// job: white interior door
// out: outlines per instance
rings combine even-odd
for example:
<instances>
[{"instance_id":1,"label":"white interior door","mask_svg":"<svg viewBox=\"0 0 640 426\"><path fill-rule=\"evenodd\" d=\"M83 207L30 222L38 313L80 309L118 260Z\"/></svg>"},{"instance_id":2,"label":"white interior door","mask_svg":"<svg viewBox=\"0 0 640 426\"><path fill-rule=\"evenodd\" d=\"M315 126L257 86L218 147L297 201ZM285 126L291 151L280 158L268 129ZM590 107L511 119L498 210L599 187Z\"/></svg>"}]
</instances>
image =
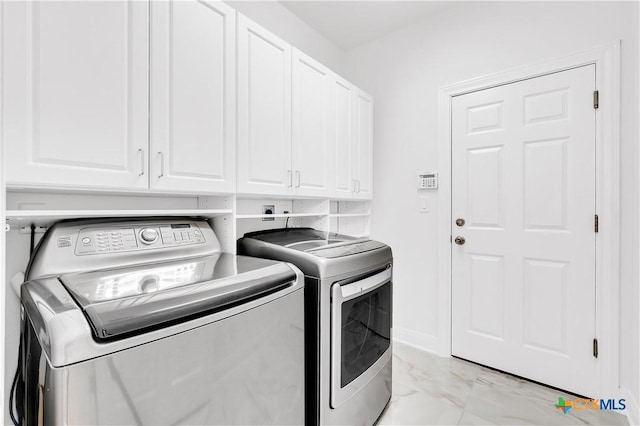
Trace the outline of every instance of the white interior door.
<instances>
[{"instance_id":1,"label":"white interior door","mask_svg":"<svg viewBox=\"0 0 640 426\"><path fill-rule=\"evenodd\" d=\"M583 395L594 396L597 388L593 347L595 335L595 268L596 236L594 228L595 202L595 111L593 107L593 93L595 86L595 64L455 97L452 106L452 236L466 239L463 244L452 243L452 354L457 356ZM466 222L457 226L456 219L462 219Z\"/></svg>"}]
</instances>

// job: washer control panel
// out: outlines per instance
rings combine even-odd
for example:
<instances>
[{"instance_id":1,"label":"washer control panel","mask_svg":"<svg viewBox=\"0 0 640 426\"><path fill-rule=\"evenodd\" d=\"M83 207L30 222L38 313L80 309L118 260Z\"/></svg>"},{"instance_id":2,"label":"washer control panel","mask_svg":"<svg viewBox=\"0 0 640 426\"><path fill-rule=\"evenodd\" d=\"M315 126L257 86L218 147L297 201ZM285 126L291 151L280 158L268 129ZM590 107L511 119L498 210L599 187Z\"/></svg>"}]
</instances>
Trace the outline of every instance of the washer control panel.
<instances>
[{"instance_id":1,"label":"washer control panel","mask_svg":"<svg viewBox=\"0 0 640 426\"><path fill-rule=\"evenodd\" d=\"M75 255L82 255L134 251L205 243L205 239L201 230L196 224L182 222L159 225L140 225L140 227L111 227L102 229L98 228L84 228L80 230L76 240Z\"/></svg>"}]
</instances>

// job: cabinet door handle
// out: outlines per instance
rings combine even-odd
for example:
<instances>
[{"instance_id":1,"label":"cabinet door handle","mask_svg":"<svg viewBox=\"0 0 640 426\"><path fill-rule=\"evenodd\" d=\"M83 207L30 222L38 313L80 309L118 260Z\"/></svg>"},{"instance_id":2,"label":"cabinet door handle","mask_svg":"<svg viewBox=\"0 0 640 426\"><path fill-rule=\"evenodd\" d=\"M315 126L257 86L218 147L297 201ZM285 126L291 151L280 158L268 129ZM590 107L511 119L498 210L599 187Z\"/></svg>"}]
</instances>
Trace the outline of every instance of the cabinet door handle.
<instances>
[{"instance_id":1,"label":"cabinet door handle","mask_svg":"<svg viewBox=\"0 0 640 426\"><path fill-rule=\"evenodd\" d=\"M296 171L297 183L296 188L299 188L301 184L301 173L300 171Z\"/></svg>"},{"instance_id":2,"label":"cabinet door handle","mask_svg":"<svg viewBox=\"0 0 640 426\"><path fill-rule=\"evenodd\" d=\"M355 181L357 182L357 193L360 193L361 189L361 183L359 179Z\"/></svg>"},{"instance_id":3,"label":"cabinet door handle","mask_svg":"<svg viewBox=\"0 0 640 426\"><path fill-rule=\"evenodd\" d=\"M144 150L140 148L139 147L138 152L140 155L140 171L138 175L139 176L143 176L144 174Z\"/></svg>"},{"instance_id":4,"label":"cabinet door handle","mask_svg":"<svg viewBox=\"0 0 640 426\"><path fill-rule=\"evenodd\" d=\"M288 182L289 182L288 186L290 189L293 185L293 179L292 170L289 170L287 171L288 175Z\"/></svg>"},{"instance_id":5,"label":"cabinet door handle","mask_svg":"<svg viewBox=\"0 0 640 426\"><path fill-rule=\"evenodd\" d=\"M358 182L354 179L352 180L353 186L353 191L351 192L355 193L357 192L356 189L356 182Z\"/></svg>"},{"instance_id":6,"label":"cabinet door handle","mask_svg":"<svg viewBox=\"0 0 640 426\"><path fill-rule=\"evenodd\" d=\"M158 152L158 154L160 157L160 173L158 176L158 178L163 178L164 176L164 156L163 152Z\"/></svg>"}]
</instances>

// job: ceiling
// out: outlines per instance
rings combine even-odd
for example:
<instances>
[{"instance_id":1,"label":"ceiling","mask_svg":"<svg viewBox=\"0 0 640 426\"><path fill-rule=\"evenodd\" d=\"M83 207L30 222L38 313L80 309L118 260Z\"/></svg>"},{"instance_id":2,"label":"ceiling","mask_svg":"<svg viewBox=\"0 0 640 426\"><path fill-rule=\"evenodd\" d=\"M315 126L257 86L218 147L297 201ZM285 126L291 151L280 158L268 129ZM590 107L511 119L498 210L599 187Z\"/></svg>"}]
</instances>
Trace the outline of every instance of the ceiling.
<instances>
[{"instance_id":1,"label":"ceiling","mask_svg":"<svg viewBox=\"0 0 640 426\"><path fill-rule=\"evenodd\" d=\"M437 1L338 1L326 0L324 1L280 1L281 4L339 47L348 50L385 35L422 18L451 6L455 2Z\"/></svg>"}]
</instances>

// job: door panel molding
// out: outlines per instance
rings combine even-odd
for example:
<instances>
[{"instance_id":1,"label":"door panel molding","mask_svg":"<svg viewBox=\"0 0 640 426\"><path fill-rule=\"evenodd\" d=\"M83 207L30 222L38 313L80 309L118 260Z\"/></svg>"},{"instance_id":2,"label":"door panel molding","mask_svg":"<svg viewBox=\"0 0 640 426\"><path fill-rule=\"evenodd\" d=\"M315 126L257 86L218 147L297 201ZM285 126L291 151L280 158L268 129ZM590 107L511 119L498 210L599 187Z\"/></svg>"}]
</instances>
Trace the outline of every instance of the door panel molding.
<instances>
[{"instance_id":1,"label":"door panel molding","mask_svg":"<svg viewBox=\"0 0 640 426\"><path fill-rule=\"evenodd\" d=\"M599 108L596 112L596 210L599 217L600 232L596 236L596 334L601 349L596 365L597 383L596 387L602 396L619 394L619 320L618 316L620 284L619 244L620 226L618 219L620 212L620 176L619 172L620 134L619 112L620 108L620 39L570 55L512 69L444 86L439 89L438 150L438 165L441 178L440 187L438 247L439 300L437 353L444 356L451 356L451 274L452 260L451 223L452 175L451 171L452 105L453 97L592 64L596 65L596 89L608 96L601 96ZM534 102L554 101L550 95L549 99L539 99ZM539 119L557 119L557 117L539 117ZM529 107L536 108L533 102Z\"/></svg>"}]
</instances>

